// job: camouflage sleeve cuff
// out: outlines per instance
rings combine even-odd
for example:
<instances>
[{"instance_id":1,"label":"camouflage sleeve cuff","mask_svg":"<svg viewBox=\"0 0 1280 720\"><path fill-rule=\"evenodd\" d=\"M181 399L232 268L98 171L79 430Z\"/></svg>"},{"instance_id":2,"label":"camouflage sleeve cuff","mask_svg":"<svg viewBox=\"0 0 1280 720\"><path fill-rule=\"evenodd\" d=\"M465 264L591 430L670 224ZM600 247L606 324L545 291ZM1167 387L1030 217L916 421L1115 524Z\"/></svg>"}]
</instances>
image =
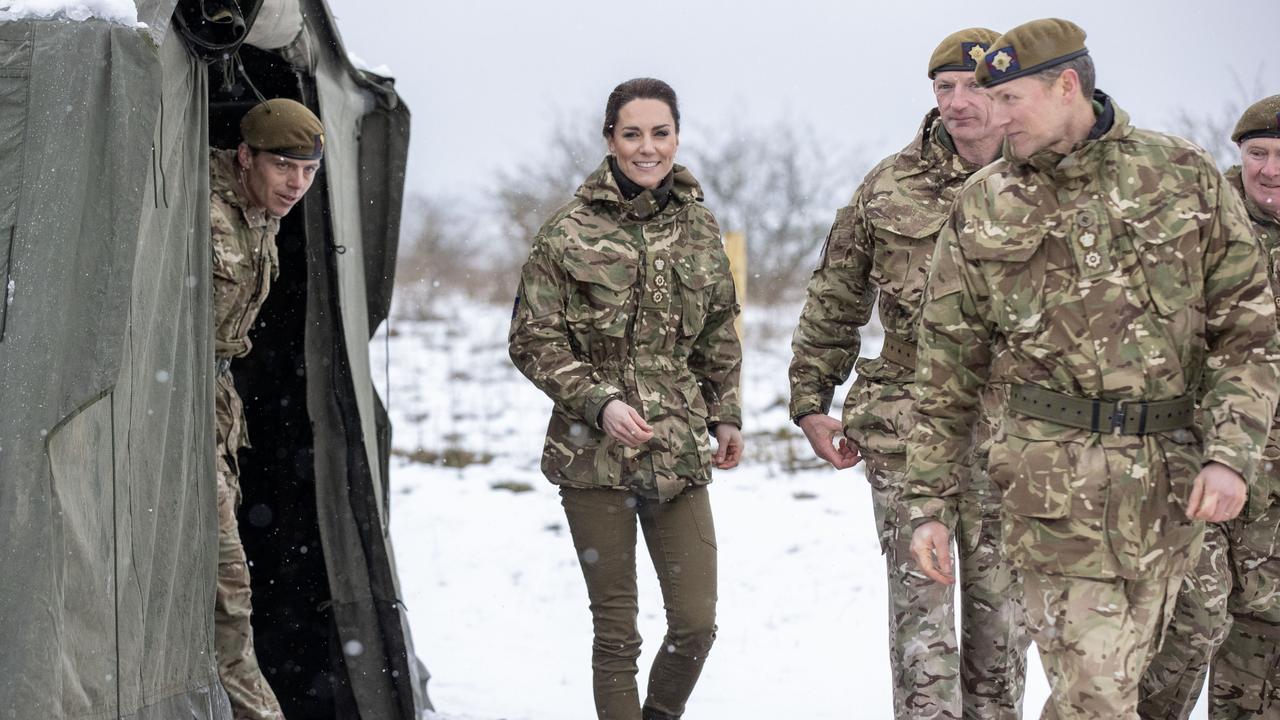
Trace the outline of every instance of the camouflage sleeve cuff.
<instances>
[{"instance_id":1,"label":"camouflage sleeve cuff","mask_svg":"<svg viewBox=\"0 0 1280 720\"><path fill-rule=\"evenodd\" d=\"M723 406L709 413L707 420L707 426L709 430L713 429L715 424L725 423L733 425L741 430L742 425L740 408L728 406Z\"/></svg>"},{"instance_id":2,"label":"camouflage sleeve cuff","mask_svg":"<svg viewBox=\"0 0 1280 720\"><path fill-rule=\"evenodd\" d=\"M913 530L930 521L937 521L943 523L954 534L956 519L953 499L923 496L905 497L904 511L906 515L905 521Z\"/></svg>"},{"instance_id":3,"label":"camouflage sleeve cuff","mask_svg":"<svg viewBox=\"0 0 1280 720\"><path fill-rule=\"evenodd\" d=\"M600 384L591 389L588 394L581 414L584 419L594 424L595 428L601 428L602 412L604 408L611 400L624 398L624 393L619 389L609 384Z\"/></svg>"},{"instance_id":4,"label":"camouflage sleeve cuff","mask_svg":"<svg viewBox=\"0 0 1280 720\"><path fill-rule=\"evenodd\" d=\"M805 416L813 414L827 414L828 408L816 397L793 397L789 408L792 421L798 424L799 419Z\"/></svg>"},{"instance_id":5,"label":"camouflage sleeve cuff","mask_svg":"<svg viewBox=\"0 0 1280 720\"><path fill-rule=\"evenodd\" d=\"M1212 462L1226 466L1241 476L1248 486L1252 488L1256 481L1257 462L1251 463L1245 462L1243 454L1226 447L1214 444L1207 448L1204 459L1204 465Z\"/></svg>"}]
</instances>

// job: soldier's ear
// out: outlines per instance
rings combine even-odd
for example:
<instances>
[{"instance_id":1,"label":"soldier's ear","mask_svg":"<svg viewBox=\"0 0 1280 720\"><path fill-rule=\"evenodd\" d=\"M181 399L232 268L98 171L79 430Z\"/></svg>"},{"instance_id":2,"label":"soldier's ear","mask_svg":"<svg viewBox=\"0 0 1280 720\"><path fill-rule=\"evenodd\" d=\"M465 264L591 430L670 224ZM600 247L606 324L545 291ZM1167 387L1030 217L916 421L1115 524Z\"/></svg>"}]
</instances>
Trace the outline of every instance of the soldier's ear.
<instances>
[{"instance_id":1,"label":"soldier's ear","mask_svg":"<svg viewBox=\"0 0 1280 720\"><path fill-rule=\"evenodd\" d=\"M237 157L238 165L242 170L247 170L251 167L252 151L250 147L242 141L237 148Z\"/></svg>"},{"instance_id":2,"label":"soldier's ear","mask_svg":"<svg viewBox=\"0 0 1280 720\"><path fill-rule=\"evenodd\" d=\"M1059 77L1063 92L1062 97L1070 101L1077 95L1081 94L1080 89L1080 79L1078 74L1074 69L1068 68L1061 73Z\"/></svg>"}]
</instances>

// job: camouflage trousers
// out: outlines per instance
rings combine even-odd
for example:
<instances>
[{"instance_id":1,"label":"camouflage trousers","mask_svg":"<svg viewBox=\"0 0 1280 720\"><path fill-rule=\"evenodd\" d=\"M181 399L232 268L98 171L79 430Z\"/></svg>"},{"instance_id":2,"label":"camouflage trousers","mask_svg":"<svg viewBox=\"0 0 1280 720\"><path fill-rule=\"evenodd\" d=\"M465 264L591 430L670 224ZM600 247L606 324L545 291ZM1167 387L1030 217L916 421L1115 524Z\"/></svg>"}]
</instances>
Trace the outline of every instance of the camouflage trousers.
<instances>
[{"instance_id":1,"label":"camouflage trousers","mask_svg":"<svg viewBox=\"0 0 1280 720\"><path fill-rule=\"evenodd\" d=\"M1025 653L1030 641L1024 629L1016 572L1003 560L999 494L981 467L974 469L971 481L958 500L958 526L955 530L959 576L961 629L959 649L956 642L954 587L934 582L919 572L909 549L914 528L905 518L902 501L905 459L900 455L868 455L867 471L872 487L874 509L888 576L890 658L894 689L894 717L898 720L1019 719L1025 678Z\"/></svg>"},{"instance_id":2,"label":"camouflage trousers","mask_svg":"<svg viewBox=\"0 0 1280 720\"><path fill-rule=\"evenodd\" d=\"M1206 676L1210 675L1210 719L1215 720L1238 720L1246 718L1280 718L1280 513L1280 507L1273 506L1258 518L1207 526L1201 555L1195 570L1185 577L1163 645L1143 677L1141 716L1151 719L1189 719Z\"/></svg>"},{"instance_id":3,"label":"camouflage trousers","mask_svg":"<svg viewBox=\"0 0 1280 720\"><path fill-rule=\"evenodd\" d=\"M218 568L215 607L215 651L220 680L229 697L235 720L283 720L283 715L275 695L261 672L254 649L251 621L251 591L247 560L238 530L237 513L241 495L238 477L234 465L234 450L228 450L220 412L218 437L216 444L219 528ZM219 386L220 403L223 389Z\"/></svg>"},{"instance_id":4,"label":"camouflage trousers","mask_svg":"<svg viewBox=\"0 0 1280 720\"><path fill-rule=\"evenodd\" d=\"M1038 647L1052 693L1041 714L1042 720L1133 720L1138 718L1139 686L1144 671L1160 643L1161 634L1174 605L1182 577L1135 580L1086 578L1045 574L1025 569L1021 570L1027 627Z\"/></svg>"}]
</instances>

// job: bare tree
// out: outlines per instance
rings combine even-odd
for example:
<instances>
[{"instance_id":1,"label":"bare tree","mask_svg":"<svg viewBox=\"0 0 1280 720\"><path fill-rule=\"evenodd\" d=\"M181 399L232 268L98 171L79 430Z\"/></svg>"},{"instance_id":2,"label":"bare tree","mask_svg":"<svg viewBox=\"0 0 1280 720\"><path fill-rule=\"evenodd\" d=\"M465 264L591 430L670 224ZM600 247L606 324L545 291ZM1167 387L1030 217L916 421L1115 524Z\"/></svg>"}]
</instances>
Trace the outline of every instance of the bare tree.
<instances>
[{"instance_id":1,"label":"bare tree","mask_svg":"<svg viewBox=\"0 0 1280 720\"><path fill-rule=\"evenodd\" d=\"M468 247L475 233L475 225L459 200L442 196L418 195L409 199L405 214L407 221L396 270L397 314L414 319L425 319L433 316L433 304L438 297L451 291L474 294L476 289L472 281L476 274Z\"/></svg>"},{"instance_id":2,"label":"bare tree","mask_svg":"<svg viewBox=\"0 0 1280 720\"><path fill-rule=\"evenodd\" d=\"M492 300L508 301L515 291L519 270L528 252L530 242L550 215L571 199L577 188L603 159L606 151L599 129L582 120L568 121L562 113L547 143L533 158L497 174L487 205L495 225L491 230L496 236L488 267ZM591 116L580 112L570 117L585 118Z\"/></svg>"},{"instance_id":3,"label":"bare tree","mask_svg":"<svg viewBox=\"0 0 1280 720\"><path fill-rule=\"evenodd\" d=\"M1234 98L1215 110L1199 111L1180 110L1174 117L1172 128L1174 133L1186 137L1210 152L1223 169L1239 163L1239 150L1230 137L1236 124L1246 108L1267 95L1263 81L1264 67L1260 65L1252 81L1246 83L1234 69L1229 73L1236 90Z\"/></svg>"},{"instance_id":4,"label":"bare tree","mask_svg":"<svg viewBox=\"0 0 1280 720\"><path fill-rule=\"evenodd\" d=\"M719 141L691 149L692 164L708 196L708 203L725 231L740 231L746 233L748 250L749 293L754 300L770 305L802 295L834 212L847 198L842 195L865 168L850 173L849 166L857 163L839 162L828 149L821 146L810 128L779 121L770 125L718 134Z\"/></svg>"}]
</instances>

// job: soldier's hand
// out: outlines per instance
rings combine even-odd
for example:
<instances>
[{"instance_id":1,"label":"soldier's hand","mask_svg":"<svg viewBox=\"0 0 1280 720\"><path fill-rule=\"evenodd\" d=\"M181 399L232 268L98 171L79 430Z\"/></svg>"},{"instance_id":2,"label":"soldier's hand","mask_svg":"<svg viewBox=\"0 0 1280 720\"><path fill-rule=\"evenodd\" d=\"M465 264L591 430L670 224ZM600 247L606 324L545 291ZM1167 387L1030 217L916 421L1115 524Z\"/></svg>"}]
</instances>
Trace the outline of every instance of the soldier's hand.
<instances>
[{"instance_id":1,"label":"soldier's hand","mask_svg":"<svg viewBox=\"0 0 1280 720\"><path fill-rule=\"evenodd\" d=\"M607 434L628 447L637 448L648 442L653 436L653 429L636 410L626 403L618 399L614 399L607 403L602 412L602 428Z\"/></svg>"},{"instance_id":2,"label":"soldier's hand","mask_svg":"<svg viewBox=\"0 0 1280 720\"><path fill-rule=\"evenodd\" d=\"M949 533L947 528L942 522L930 521L920 525L913 533L910 550L919 568L930 578L937 582L945 584L954 584L955 580L953 572Z\"/></svg>"},{"instance_id":3,"label":"soldier's hand","mask_svg":"<svg viewBox=\"0 0 1280 720\"><path fill-rule=\"evenodd\" d=\"M845 469L855 466L862 458L853 444L843 437L843 428L840 421L824 413L813 413L799 418L798 425L804 433L817 457L828 462L836 469ZM839 446L833 445L834 439L840 437Z\"/></svg>"},{"instance_id":4,"label":"soldier's hand","mask_svg":"<svg viewBox=\"0 0 1280 720\"><path fill-rule=\"evenodd\" d=\"M1215 462L1210 462L1204 466L1195 479L1193 488L1186 512L1188 519L1212 522L1223 522L1233 519L1241 512L1247 499L1247 487L1242 477L1229 467Z\"/></svg>"},{"instance_id":5,"label":"soldier's hand","mask_svg":"<svg viewBox=\"0 0 1280 720\"><path fill-rule=\"evenodd\" d=\"M737 466L741 458L744 447L744 443L740 429L730 423L720 423L715 426L714 434L718 444L718 448L712 459L715 467L719 469L730 469Z\"/></svg>"}]
</instances>

